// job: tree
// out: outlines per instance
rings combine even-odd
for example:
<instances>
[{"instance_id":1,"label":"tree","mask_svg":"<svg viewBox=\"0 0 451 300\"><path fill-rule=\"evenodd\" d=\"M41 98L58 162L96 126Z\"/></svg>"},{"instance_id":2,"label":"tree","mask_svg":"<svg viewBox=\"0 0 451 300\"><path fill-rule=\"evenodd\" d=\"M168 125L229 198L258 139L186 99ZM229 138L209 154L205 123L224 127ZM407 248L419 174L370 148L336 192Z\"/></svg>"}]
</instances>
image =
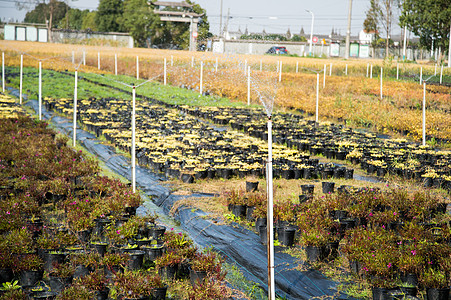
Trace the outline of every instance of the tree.
<instances>
[{"instance_id":1,"label":"tree","mask_svg":"<svg viewBox=\"0 0 451 300\"><path fill-rule=\"evenodd\" d=\"M368 11L366 11L366 19L364 20L363 27L364 29L367 33L374 32L376 33L378 30L378 17L380 9L377 0L370 0L370 7Z\"/></svg>"},{"instance_id":2,"label":"tree","mask_svg":"<svg viewBox=\"0 0 451 300\"><path fill-rule=\"evenodd\" d=\"M68 29L81 30L83 26L83 21L87 16L89 14L89 10L71 9L69 9L65 16L59 23L59 27Z\"/></svg>"},{"instance_id":3,"label":"tree","mask_svg":"<svg viewBox=\"0 0 451 300\"><path fill-rule=\"evenodd\" d=\"M123 11L123 0L100 0L97 12L95 18L96 23L99 31L106 32L123 32L124 28L119 21L122 17Z\"/></svg>"},{"instance_id":4,"label":"tree","mask_svg":"<svg viewBox=\"0 0 451 300\"><path fill-rule=\"evenodd\" d=\"M366 13L366 18L364 22L364 29L367 31L371 31L373 30L377 32L378 28L382 28L386 35L385 45L386 47L386 57L390 56L389 55L389 48L390 38L393 22L395 21L398 9L399 9L399 0L370 0L370 9Z\"/></svg>"},{"instance_id":5,"label":"tree","mask_svg":"<svg viewBox=\"0 0 451 300\"><path fill-rule=\"evenodd\" d=\"M34 9L29 12L27 12L25 16L24 21L30 23L37 23L46 24L48 21L48 28L56 28L59 23L65 16L66 12L69 8L67 4L63 2L59 1L51 1L47 3L42 2L37 4Z\"/></svg>"},{"instance_id":6,"label":"tree","mask_svg":"<svg viewBox=\"0 0 451 300\"><path fill-rule=\"evenodd\" d=\"M402 4L402 13L400 17L400 25L405 26L416 35L420 37L420 45L431 49L433 42L435 47L442 47L442 49L448 49L450 35L451 11L451 2L448 0L424 0L420 1L416 0L404 0Z\"/></svg>"},{"instance_id":7,"label":"tree","mask_svg":"<svg viewBox=\"0 0 451 300\"><path fill-rule=\"evenodd\" d=\"M152 25L160 19L153 13L151 6L144 0L126 0L124 3L124 11L122 16L119 20L124 28L128 31L135 41L135 45L139 47L150 46L150 37L156 32L152 29Z\"/></svg>"},{"instance_id":8,"label":"tree","mask_svg":"<svg viewBox=\"0 0 451 300\"><path fill-rule=\"evenodd\" d=\"M95 21L97 12L95 11L91 11L93 12L90 12L84 17L82 21L82 25L81 29L83 30L87 30L98 31L97 24Z\"/></svg>"}]
</instances>

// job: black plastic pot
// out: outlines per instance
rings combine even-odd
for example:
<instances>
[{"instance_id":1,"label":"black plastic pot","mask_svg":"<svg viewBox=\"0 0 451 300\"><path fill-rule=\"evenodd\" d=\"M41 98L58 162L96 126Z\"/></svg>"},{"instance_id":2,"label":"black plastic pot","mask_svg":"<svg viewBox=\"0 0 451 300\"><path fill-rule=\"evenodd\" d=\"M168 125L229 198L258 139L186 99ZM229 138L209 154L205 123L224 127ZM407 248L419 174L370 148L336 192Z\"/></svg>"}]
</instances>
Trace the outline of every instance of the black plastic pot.
<instances>
[{"instance_id":1,"label":"black plastic pot","mask_svg":"<svg viewBox=\"0 0 451 300\"><path fill-rule=\"evenodd\" d=\"M375 300L391 300L393 299L390 294L388 289L386 288L376 287L372 287L372 299Z\"/></svg>"},{"instance_id":2,"label":"black plastic pot","mask_svg":"<svg viewBox=\"0 0 451 300\"><path fill-rule=\"evenodd\" d=\"M418 292L418 288L416 287L408 287L400 286L399 288L401 291L405 296L409 296L416 297Z\"/></svg>"},{"instance_id":3,"label":"black plastic pot","mask_svg":"<svg viewBox=\"0 0 451 300\"><path fill-rule=\"evenodd\" d=\"M255 206L246 206L246 220L251 221L252 221L256 218L253 217L253 211L255 210Z\"/></svg>"},{"instance_id":4,"label":"black plastic pot","mask_svg":"<svg viewBox=\"0 0 451 300\"><path fill-rule=\"evenodd\" d=\"M284 227L280 232L279 230L279 235L278 239L279 241L282 245L290 247L293 246L295 238L296 229L292 227Z\"/></svg>"},{"instance_id":5,"label":"black plastic pot","mask_svg":"<svg viewBox=\"0 0 451 300\"><path fill-rule=\"evenodd\" d=\"M450 295L450 288L427 288L426 291L427 300L448 300Z\"/></svg>"},{"instance_id":6,"label":"black plastic pot","mask_svg":"<svg viewBox=\"0 0 451 300\"><path fill-rule=\"evenodd\" d=\"M347 179L353 179L354 175L354 169L346 169L344 174L344 178Z\"/></svg>"},{"instance_id":7,"label":"black plastic pot","mask_svg":"<svg viewBox=\"0 0 451 300\"><path fill-rule=\"evenodd\" d=\"M76 233L77 235L80 241L80 242L84 243L88 243L90 239L92 231L92 229L86 229L88 230L78 231Z\"/></svg>"},{"instance_id":8,"label":"black plastic pot","mask_svg":"<svg viewBox=\"0 0 451 300\"><path fill-rule=\"evenodd\" d=\"M310 195L314 193L314 185L311 185L307 184L305 185L301 185L301 189L303 194L305 194Z\"/></svg>"},{"instance_id":9,"label":"black plastic pot","mask_svg":"<svg viewBox=\"0 0 451 300\"><path fill-rule=\"evenodd\" d=\"M188 174L184 173L185 174L181 174L181 178L179 178L183 181L181 182L188 183L194 183L194 176L192 174Z\"/></svg>"},{"instance_id":10,"label":"black plastic pot","mask_svg":"<svg viewBox=\"0 0 451 300\"><path fill-rule=\"evenodd\" d=\"M25 271L21 271L19 275L20 277L19 281L19 285L23 287L29 287L33 286L43 278L43 270L36 271L32 270L23 270Z\"/></svg>"},{"instance_id":11,"label":"black plastic pot","mask_svg":"<svg viewBox=\"0 0 451 300\"><path fill-rule=\"evenodd\" d=\"M198 271L192 270L190 267L190 281L192 286L199 285L203 283L204 278L206 278L207 274L207 272L205 271Z\"/></svg>"},{"instance_id":12,"label":"black plastic pot","mask_svg":"<svg viewBox=\"0 0 451 300\"><path fill-rule=\"evenodd\" d=\"M54 264L60 264L64 263L65 259L66 259L67 255L66 253L58 252L54 253L50 252L46 252L44 255L44 270L50 272L54 269Z\"/></svg>"},{"instance_id":13,"label":"black plastic pot","mask_svg":"<svg viewBox=\"0 0 451 300\"><path fill-rule=\"evenodd\" d=\"M232 212L235 216L239 218L244 217L242 218L246 217L246 205L235 205L233 208Z\"/></svg>"},{"instance_id":14,"label":"black plastic pot","mask_svg":"<svg viewBox=\"0 0 451 300\"><path fill-rule=\"evenodd\" d=\"M94 233L98 236L103 237L104 231L107 226L112 222L110 219L104 218L99 218L95 220L95 224Z\"/></svg>"},{"instance_id":15,"label":"black plastic pot","mask_svg":"<svg viewBox=\"0 0 451 300\"><path fill-rule=\"evenodd\" d=\"M326 251L326 247L324 246L312 246L310 245L305 247L307 259L307 261L312 262L320 261L325 257Z\"/></svg>"},{"instance_id":16,"label":"black plastic pot","mask_svg":"<svg viewBox=\"0 0 451 300\"><path fill-rule=\"evenodd\" d=\"M162 226L155 226L153 229L152 236L154 239L158 239L162 238L166 230L166 227Z\"/></svg>"},{"instance_id":17,"label":"black plastic pot","mask_svg":"<svg viewBox=\"0 0 451 300\"><path fill-rule=\"evenodd\" d=\"M175 279L177 274L178 269L178 265L174 265L172 266L165 266L160 268L158 272L159 272L160 276L167 279Z\"/></svg>"},{"instance_id":18,"label":"black plastic pot","mask_svg":"<svg viewBox=\"0 0 451 300\"><path fill-rule=\"evenodd\" d=\"M164 247L161 245L151 245L147 246L143 246L141 250L145 252L145 259L152 261L163 255L164 251Z\"/></svg>"},{"instance_id":19,"label":"black plastic pot","mask_svg":"<svg viewBox=\"0 0 451 300\"><path fill-rule=\"evenodd\" d=\"M14 277L14 276L13 272L11 268L3 268L1 269L0 270L0 284L3 283L7 282L11 282L11 281Z\"/></svg>"},{"instance_id":20,"label":"black plastic pot","mask_svg":"<svg viewBox=\"0 0 451 300\"><path fill-rule=\"evenodd\" d=\"M37 300L51 300L56 298L57 294L56 292L52 291L41 291L37 292L34 292L30 294L31 298Z\"/></svg>"},{"instance_id":21,"label":"black plastic pot","mask_svg":"<svg viewBox=\"0 0 451 300\"><path fill-rule=\"evenodd\" d=\"M49 276L49 285L52 291L59 293L66 287L68 287L72 282L72 277L64 278L57 277L53 276Z\"/></svg>"},{"instance_id":22,"label":"black plastic pot","mask_svg":"<svg viewBox=\"0 0 451 300\"><path fill-rule=\"evenodd\" d=\"M152 292L152 300L165 300L166 298L167 289L168 287L166 286L162 288L153 288L151 294Z\"/></svg>"},{"instance_id":23,"label":"black plastic pot","mask_svg":"<svg viewBox=\"0 0 451 300\"><path fill-rule=\"evenodd\" d=\"M335 182L322 182L322 192L326 194L332 193L334 192Z\"/></svg>"},{"instance_id":24,"label":"black plastic pot","mask_svg":"<svg viewBox=\"0 0 451 300\"><path fill-rule=\"evenodd\" d=\"M108 298L109 293L109 289L107 287L105 290L99 291L95 291L95 299L98 300L107 300Z\"/></svg>"},{"instance_id":25,"label":"black plastic pot","mask_svg":"<svg viewBox=\"0 0 451 300\"><path fill-rule=\"evenodd\" d=\"M259 232L260 240L261 244L266 245L267 245L267 229L266 225L264 226L260 226L259 228Z\"/></svg>"},{"instance_id":26,"label":"black plastic pot","mask_svg":"<svg viewBox=\"0 0 451 300\"><path fill-rule=\"evenodd\" d=\"M259 181L258 183L258 181L252 182L254 181L246 181L246 192L253 192L257 190L258 188Z\"/></svg>"},{"instance_id":27,"label":"black plastic pot","mask_svg":"<svg viewBox=\"0 0 451 300\"><path fill-rule=\"evenodd\" d=\"M255 229L259 234L260 230L260 226L266 226L267 224L267 218L257 218L255 222Z\"/></svg>"},{"instance_id":28,"label":"black plastic pot","mask_svg":"<svg viewBox=\"0 0 451 300\"><path fill-rule=\"evenodd\" d=\"M97 252L102 256L106 253L108 244L106 243L91 243L90 246L93 249Z\"/></svg>"},{"instance_id":29,"label":"black plastic pot","mask_svg":"<svg viewBox=\"0 0 451 300\"><path fill-rule=\"evenodd\" d=\"M126 250L125 253L129 255L129 259L127 264L127 268L130 270L137 270L141 269L143 264L145 252L140 250Z\"/></svg>"}]
</instances>

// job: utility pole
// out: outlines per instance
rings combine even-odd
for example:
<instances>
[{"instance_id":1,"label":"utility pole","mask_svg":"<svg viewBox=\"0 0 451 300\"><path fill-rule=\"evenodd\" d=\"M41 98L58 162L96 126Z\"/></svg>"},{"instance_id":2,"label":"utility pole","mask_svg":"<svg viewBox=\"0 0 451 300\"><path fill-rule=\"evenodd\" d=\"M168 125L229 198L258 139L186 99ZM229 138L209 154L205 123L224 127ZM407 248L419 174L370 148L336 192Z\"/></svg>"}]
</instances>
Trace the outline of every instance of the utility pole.
<instances>
[{"instance_id":1,"label":"utility pole","mask_svg":"<svg viewBox=\"0 0 451 300\"><path fill-rule=\"evenodd\" d=\"M220 3L221 3L220 6L220 20L219 27L220 25L219 32L219 36L220 38L223 37L223 30L222 26L223 16L223 0L221 0Z\"/></svg>"},{"instance_id":2,"label":"utility pole","mask_svg":"<svg viewBox=\"0 0 451 300\"><path fill-rule=\"evenodd\" d=\"M345 55L345 59L349 59L350 43L351 24L352 6L352 0L349 0L348 20L347 29L346 40Z\"/></svg>"},{"instance_id":3,"label":"utility pole","mask_svg":"<svg viewBox=\"0 0 451 300\"><path fill-rule=\"evenodd\" d=\"M451 68L451 22L450 25L450 40L449 44L448 57L448 67Z\"/></svg>"},{"instance_id":4,"label":"utility pole","mask_svg":"<svg viewBox=\"0 0 451 300\"><path fill-rule=\"evenodd\" d=\"M225 33L226 35L229 29L228 27L229 23L230 13L230 8L228 8L228 12L227 17L225 28Z\"/></svg>"}]
</instances>

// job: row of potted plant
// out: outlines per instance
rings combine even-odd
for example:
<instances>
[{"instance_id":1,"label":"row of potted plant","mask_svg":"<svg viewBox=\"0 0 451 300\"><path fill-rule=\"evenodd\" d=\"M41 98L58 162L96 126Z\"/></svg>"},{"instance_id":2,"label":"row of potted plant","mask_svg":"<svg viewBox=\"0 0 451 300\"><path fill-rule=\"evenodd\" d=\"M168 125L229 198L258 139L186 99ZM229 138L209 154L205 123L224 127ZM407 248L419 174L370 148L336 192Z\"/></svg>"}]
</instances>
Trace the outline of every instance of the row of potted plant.
<instances>
[{"instance_id":1,"label":"row of potted plant","mask_svg":"<svg viewBox=\"0 0 451 300\"><path fill-rule=\"evenodd\" d=\"M184 234L171 231L164 235L166 227L155 224L156 216L136 216L136 208L143 203L138 193L132 193L130 186L119 181L98 175L99 167L95 161L88 159L85 155L66 146L67 139L60 137L44 123L24 116L0 120L0 213L2 217L0 221L0 273L2 283L9 282L1 292L5 298L24 299L28 297L57 297L61 299L105 299L109 297L116 299L165 299L166 289L172 278L165 278L163 270L176 255L184 266L191 266L192 272L206 272L203 280L193 280L193 287L185 291L189 299L203 299L198 295L221 296L231 292L223 280L225 273L222 269L222 260L212 251L201 252L193 246L192 241ZM13 283L16 278L19 285Z\"/></svg>"},{"instance_id":2,"label":"row of potted plant","mask_svg":"<svg viewBox=\"0 0 451 300\"><path fill-rule=\"evenodd\" d=\"M402 290L412 295L422 291L433 294L448 293L451 282L451 215L449 211L449 201L438 194L425 190L410 191L399 188L391 188L384 190L373 188L354 188L350 186L341 186L336 193L313 195L313 185L304 185L300 203L289 199L284 200L276 199L274 205L274 218L275 230L274 235L282 245L290 246L296 244L304 249L307 261L311 262L333 260L340 255L349 262L348 271L362 280L367 280L374 288L373 293L398 293ZM247 217L249 221L255 222L255 229L261 236L262 242L266 244L266 211L267 205L265 192L247 192L237 188L224 194L233 213L239 217Z\"/></svg>"},{"instance_id":3,"label":"row of potted plant","mask_svg":"<svg viewBox=\"0 0 451 300\"><path fill-rule=\"evenodd\" d=\"M158 172L162 172L171 177L181 178L184 182L191 182L196 179L213 178L229 178L233 176L244 177L250 175L261 177L264 173L264 167L267 154L267 146L265 142L236 131L225 131L199 119L181 112L179 107L171 108L142 101L137 103L137 160L140 165L147 166ZM80 120L88 130L94 131L98 135L103 135L120 149L129 152L131 147L130 117L131 109L130 102L125 100L109 99L98 99L94 100L82 100L78 107ZM296 150L290 149L282 145L274 145L273 151L274 159L274 176L289 179L310 178L318 176L324 169L328 169L329 177L352 177L352 170L340 169L333 164L327 165L319 164L317 159L309 159L309 155ZM70 113L72 102L64 99L57 100L47 99L46 104L49 109L54 109L60 113Z\"/></svg>"}]
</instances>

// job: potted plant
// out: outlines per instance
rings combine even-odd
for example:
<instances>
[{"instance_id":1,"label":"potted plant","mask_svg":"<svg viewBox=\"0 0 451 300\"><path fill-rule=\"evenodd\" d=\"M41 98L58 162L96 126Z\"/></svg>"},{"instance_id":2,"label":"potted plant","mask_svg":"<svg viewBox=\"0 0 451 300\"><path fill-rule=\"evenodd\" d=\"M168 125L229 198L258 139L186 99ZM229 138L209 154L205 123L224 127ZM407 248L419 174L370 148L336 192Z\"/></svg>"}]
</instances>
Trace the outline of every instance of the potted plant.
<instances>
[{"instance_id":1,"label":"potted plant","mask_svg":"<svg viewBox=\"0 0 451 300\"><path fill-rule=\"evenodd\" d=\"M69 262L61 263L62 264L56 263L54 264L52 269L49 273L49 285L52 291L58 292L58 293L62 291L65 287L69 286L72 282L73 276L75 272L75 266Z\"/></svg>"},{"instance_id":2,"label":"potted plant","mask_svg":"<svg viewBox=\"0 0 451 300\"><path fill-rule=\"evenodd\" d=\"M115 278L115 285L117 288L117 294L124 299L141 299L144 297L148 298L151 294L151 284L152 284L149 280L149 276L142 272L136 271L126 271L123 273L117 274Z\"/></svg>"},{"instance_id":3,"label":"potted plant","mask_svg":"<svg viewBox=\"0 0 451 300\"><path fill-rule=\"evenodd\" d=\"M431 268L427 268L420 277L420 283L426 288L427 300L448 300L450 292L450 283L445 272Z\"/></svg>"},{"instance_id":4,"label":"potted plant","mask_svg":"<svg viewBox=\"0 0 451 300\"><path fill-rule=\"evenodd\" d=\"M168 279L172 279L176 277L178 271L182 261L183 261L183 257L181 255L174 251L170 251L155 260L155 264L157 268L159 273L164 277Z\"/></svg>"},{"instance_id":5,"label":"potted plant","mask_svg":"<svg viewBox=\"0 0 451 300\"><path fill-rule=\"evenodd\" d=\"M0 288L0 295L2 299L15 300L23 300L28 299L28 298L27 294L23 291L17 280L10 282L3 282L1 287Z\"/></svg>"},{"instance_id":6,"label":"potted plant","mask_svg":"<svg viewBox=\"0 0 451 300\"><path fill-rule=\"evenodd\" d=\"M20 276L20 282L19 280L21 286L33 286L37 282L42 279L44 270L43 269L43 262L41 258L35 254L26 254L21 256L16 265L15 270L19 272Z\"/></svg>"},{"instance_id":7,"label":"potted plant","mask_svg":"<svg viewBox=\"0 0 451 300\"><path fill-rule=\"evenodd\" d=\"M97 299L108 299L109 290L108 286L109 282L107 278L106 278L102 269L97 269L93 272L92 272L85 276L80 278L79 280L80 284L84 286L90 291L94 292L96 295Z\"/></svg>"},{"instance_id":8,"label":"potted plant","mask_svg":"<svg viewBox=\"0 0 451 300\"><path fill-rule=\"evenodd\" d=\"M106 253L103 258L101 262L101 263L104 267L106 274L108 278L112 278L113 275L119 272L122 272L125 267L127 264L129 258L126 254L118 253Z\"/></svg>"},{"instance_id":9,"label":"potted plant","mask_svg":"<svg viewBox=\"0 0 451 300\"><path fill-rule=\"evenodd\" d=\"M73 284L68 287L61 292L61 293L57 295L56 299L61 300L79 300L84 299L82 300L92 299L95 295L95 293L89 290L84 286L80 284Z\"/></svg>"},{"instance_id":10,"label":"potted plant","mask_svg":"<svg viewBox=\"0 0 451 300\"><path fill-rule=\"evenodd\" d=\"M209 249L205 251L196 254L192 260L190 260L190 281L193 286L202 282L204 278L215 273L220 273L221 271L222 259L215 253Z\"/></svg>"}]
</instances>

